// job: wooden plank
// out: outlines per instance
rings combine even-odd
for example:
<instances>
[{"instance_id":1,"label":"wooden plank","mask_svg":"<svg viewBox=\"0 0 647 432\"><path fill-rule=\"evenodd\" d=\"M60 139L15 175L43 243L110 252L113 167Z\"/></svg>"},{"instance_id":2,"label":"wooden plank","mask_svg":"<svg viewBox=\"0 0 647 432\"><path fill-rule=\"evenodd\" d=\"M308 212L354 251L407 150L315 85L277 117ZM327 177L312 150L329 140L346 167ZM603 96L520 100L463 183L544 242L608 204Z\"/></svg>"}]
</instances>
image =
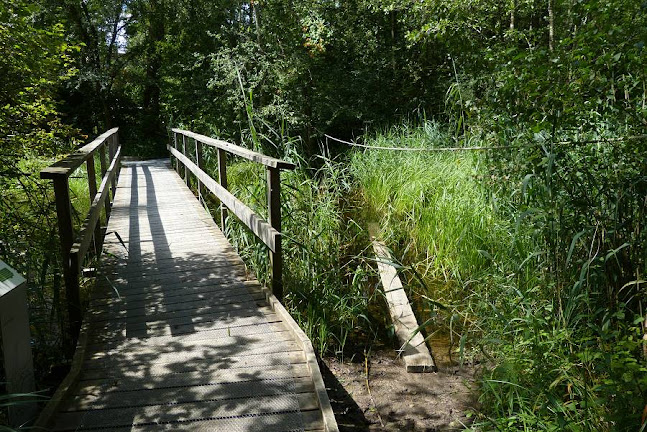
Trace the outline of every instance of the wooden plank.
<instances>
[{"instance_id":1,"label":"wooden plank","mask_svg":"<svg viewBox=\"0 0 647 432\"><path fill-rule=\"evenodd\" d=\"M189 387L222 387L225 391L232 383L256 383L264 381L276 380L287 381L287 385L294 384L294 378L309 378L309 371L305 363L295 364L284 364L279 367L247 367L232 369L222 367L223 363L216 361L209 367L195 368L188 370L175 371L180 365L175 363L160 365L167 369L161 367L156 369L160 374L153 374L144 368L109 374L98 379L80 380L77 395L77 400L88 400L87 395L94 396L99 396L103 399L120 394L139 391L150 394L159 394L161 390L184 388L185 392L184 398L191 398ZM118 402L112 402L113 408L119 408ZM122 366L114 362L113 370Z\"/></svg>"},{"instance_id":2,"label":"wooden plank","mask_svg":"<svg viewBox=\"0 0 647 432\"><path fill-rule=\"evenodd\" d=\"M131 406L138 406L160 404L165 401L168 405L211 399L216 394L231 398L239 398L277 395L293 393L295 394L312 393L314 388L310 380L306 378L296 378L292 376L285 378L279 378L272 376L266 379L254 376L254 381L244 380L233 381L227 380L215 383L202 384L198 386L186 387L169 387L152 389L116 392L105 394L88 394L78 395L70 404L65 407L65 411L73 411L124 408Z\"/></svg>"},{"instance_id":3,"label":"wooden plank","mask_svg":"<svg viewBox=\"0 0 647 432\"><path fill-rule=\"evenodd\" d=\"M140 315L149 315L157 313L162 309L169 311L177 311L180 307L185 308L193 308L229 304L235 304L239 305L241 301L251 299L255 304L260 300L265 300L264 294L260 293L250 293L244 288L237 291L231 291L221 292L215 291L205 292L195 295L186 294L174 296L163 293L155 298L142 300L119 300L115 301L110 304L96 305L86 311L88 319L99 320L106 317L114 317L115 315L124 314L130 318Z\"/></svg>"},{"instance_id":4,"label":"wooden plank","mask_svg":"<svg viewBox=\"0 0 647 432\"><path fill-rule=\"evenodd\" d=\"M379 226L375 223L370 223L368 228L372 243L377 259L377 264L390 313L395 329L396 334L401 344L400 352L404 361L407 372L436 372L437 368L420 332L418 324L396 270L392 264L392 258L385 244L377 238L379 233Z\"/></svg>"},{"instance_id":5,"label":"wooden plank","mask_svg":"<svg viewBox=\"0 0 647 432\"><path fill-rule=\"evenodd\" d=\"M321 414L316 411L307 411L305 412L287 412L245 416L241 417L205 418L177 423L172 422L161 424L140 424L114 428L97 428L92 430L98 432L157 432L166 431L201 432L228 431L267 432L305 431L310 432L323 430L323 424L321 420ZM66 429L71 431L76 429Z\"/></svg>"},{"instance_id":6,"label":"wooden plank","mask_svg":"<svg viewBox=\"0 0 647 432\"><path fill-rule=\"evenodd\" d=\"M252 210L219 184L207 174L176 150L169 146L169 151L194 173L203 184L215 195L271 250L275 252L276 246L276 239L281 234L276 230L267 222L261 218Z\"/></svg>"},{"instance_id":7,"label":"wooden plank","mask_svg":"<svg viewBox=\"0 0 647 432\"><path fill-rule=\"evenodd\" d=\"M281 233L281 215L280 192L280 170L276 168L267 168L267 196L269 223L277 232ZM281 236L275 237L275 248L269 251L270 259L271 277L272 291L278 300L282 302L283 296L282 267L283 267L282 254L282 247Z\"/></svg>"},{"instance_id":8,"label":"wooden plank","mask_svg":"<svg viewBox=\"0 0 647 432\"><path fill-rule=\"evenodd\" d=\"M221 369L226 370L257 368L282 368L283 366L301 363L305 363L305 358L302 351L298 348L293 351L284 351L273 353L264 353L232 355L226 357L220 356L217 363L206 361L197 366L190 362L185 362L174 367L172 371L180 373L197 370L217 364ZM84 378L88 380L96 379L107 376L116 370L126 373L139 370L148 370L151 375L160 375L169 371L168 366L171 362L167 362L160 358L153 362L130 362L123 364L117 359L110 358L103 361L86 361L83 366L84 370Z\"/></svg>"},{"instance_id":9,"label":"wooden plank","mask_svg":"<svg viewBox=\"0 0 647 432\"><path fill-rule=\"evenodd\" d=\"M227 151L228 152L247 159L264 165L270 167L288 170L293 170L297 167L292 163L267 156L261 154L225 141L215 139L189 131L173 128L172 131L181 135L189 137L201 142L206 145Z\"/></svg>"},{"instance_id":10,"label":"wooden plank","mask_svg":"<svg viewBox=\"0 0 647 432\"><path fill-rule=\"evenodd\" d=\"M235 399L230 399L223 397L174 405L162 403L158 405L115 409L82 411L59 414L54 430L68 430L73 427L80 431L99 426L106 428L122 427L153 424L178 423L183 424L192 420L201 420L205 417L215 419L279 413L284 412L297 412L300 405L308 406L313 396L306 394L291 394Z\"/></svg>"},{"instance_id":11,"label":"wooden plank","mask_svg":"<svg viewBox=\"0 0 647 432\"><path fill-rule=\"evenodd\" d=\"M65 158L40 171L40 177L43 179L53 179L59 176L69 177L70 174L79 167L108 139L113 135L117 133L119 128L114 128L105 132L99 136L90 143L82 147Z\"/></svg>"},{"instance_id":12,"label":"wooden plank","mask_svg":"<svg viewBox=\"0 0 647 432\"><path fill-rule=\"evenodd\" d=\"M170 287L166 290L152 293L144 292L128 295L123 295L120 299L113 296L107 297L94 297L90 302L89 313L95 310L102 310L103 307L122 307L129 309L157 303L162 300L166 302L173 302L177 300L179 302L199 300L214 301L218 299L223 299L228 296L236 296L244 293L248 293L254 296L260 293L258 282L250 281L251 286L243 282L238 282L226 285L211 284L194 286L188 286L179 289L175 286Z\"/></svg>"},{"instance_id":13,"label":"wooden plank","mask_svg":"<svg viewBox=\"0 0 647 432\"><path fill-rule=\"evenodd\" d=\"M227 154L224 150L218 148L217 152L218 168L218 180L221 187L226 190L228 189L227 176L226 172ZM221 225L221 229L224 231L226 228L226 222L228 215L227 206L221 201L220 207Z\"/></svg>"},{"instance_id":14,"label":"wooden plank","mask_svg":"<svg viewBox=\"0 0 647 432\"><path fill-rule=\"evenodd\" d=\"M161 352L152 360L142 356L134 358L123 358L116 355L99 357L87 360L83 365L90 370L102 369L107 370L121 370L126 371L139 367L145 369L149 368L150 373L160 373L172 371L187 372L198 370L210 364L220 365L222 370L236 369L241 363L243 358L247 360L242 366L249 365L256 367L264 367L281 368L285 365L292 363L288 360L296 355L303 354L299 346L292 341L282 343L280 347L275 343L256 344L254 351L236 352L223 352L226 350L207 349L207 352L202 353L197 350L185 353L173 350L166 352ZM263 365L257 360L264 357L275 359L273 363ZM89 389L83 393L94 391ZM98 381L90 385L97 385Z\"/></svg>"}]
</instances>

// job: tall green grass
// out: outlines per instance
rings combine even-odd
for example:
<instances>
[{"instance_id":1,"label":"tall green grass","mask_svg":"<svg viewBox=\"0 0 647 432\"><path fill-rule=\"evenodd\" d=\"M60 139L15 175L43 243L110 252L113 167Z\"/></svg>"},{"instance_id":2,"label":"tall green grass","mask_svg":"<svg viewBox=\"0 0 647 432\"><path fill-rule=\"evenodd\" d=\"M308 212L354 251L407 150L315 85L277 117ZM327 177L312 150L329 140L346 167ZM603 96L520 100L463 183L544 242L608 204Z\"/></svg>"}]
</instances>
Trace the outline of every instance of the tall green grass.
<instances>
[{"instance_id":1,"label":"tall green grass","mask_svg":"<svg viewBox=\"0 0 647 432\"><path fill-rule=\"evenodd\" d=\"M449 306L442 311L420 306L428 332L447 330L456 350L484 363L479 384L480 407L473 430L638 430L647 390L647 367L641 351L642 298L640 275L645 263L641 215L645 215L645 155L636 144L574 146L560 149L519 130L513 143L524 147L502 153L361 151L352 156L351 169L366 204L365 218L379 219L388 241L408 278L415 299ZM418 127L401 127L366 138L365 144L387 147L453 147L455 142L434 123Z\"/></svg>"}]
</instances>

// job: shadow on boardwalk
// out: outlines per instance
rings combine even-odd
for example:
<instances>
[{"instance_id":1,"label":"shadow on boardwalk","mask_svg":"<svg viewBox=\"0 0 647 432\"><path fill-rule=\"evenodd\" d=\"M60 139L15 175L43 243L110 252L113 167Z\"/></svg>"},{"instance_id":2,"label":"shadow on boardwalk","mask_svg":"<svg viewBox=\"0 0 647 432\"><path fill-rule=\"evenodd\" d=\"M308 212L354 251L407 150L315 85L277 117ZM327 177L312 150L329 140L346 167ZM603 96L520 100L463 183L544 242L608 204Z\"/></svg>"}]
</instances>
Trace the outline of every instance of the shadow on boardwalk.
<instances>
[{"instance_id":1,"label":"shadow on boardwalk","mask_svg":"<svg viewBox=\"0 0 647 432\"><path fill-rule=\"evenodd\" d=\"M104 272L109 276L98 282L86 319L88 342L82 374L74 397L57 417L56 430L156 430L291 431L323 428L314 393L314 386L303 355L292 335L268 306L257 282L246 280L244 266L213 223L205 222L206 217L184 199L189 193L176 175L158 162L130 164L123 169L105 244Z\"/></svg>"}]
</instances>

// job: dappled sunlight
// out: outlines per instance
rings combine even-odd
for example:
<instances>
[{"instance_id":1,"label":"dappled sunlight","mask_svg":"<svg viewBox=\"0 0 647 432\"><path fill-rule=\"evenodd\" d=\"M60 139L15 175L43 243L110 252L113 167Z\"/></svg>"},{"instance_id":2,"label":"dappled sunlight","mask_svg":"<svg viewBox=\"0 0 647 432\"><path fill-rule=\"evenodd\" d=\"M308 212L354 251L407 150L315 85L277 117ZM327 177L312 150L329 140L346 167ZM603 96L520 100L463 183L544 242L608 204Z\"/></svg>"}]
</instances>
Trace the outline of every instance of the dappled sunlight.
<instances>
[{"instance_id":1,"label":"dappled sunlight","mask_svg":"<svg viewBox=\"0 0 647 432\"><path fill-rule=\"evenodd\" d=\"M247 279L244 266L218 229L192 198L191 194L162 160L127 164L123 170L104 246L105 254L86 317L88 338L82 373L73 398L58 416L55 430L203 430L290 431L304 430L307 424L321 424L312 378L304 353L293 334L267 303L265 293L256 281ZM305 410L312 414L304 418Z\"/></svg>"}]
</instances>

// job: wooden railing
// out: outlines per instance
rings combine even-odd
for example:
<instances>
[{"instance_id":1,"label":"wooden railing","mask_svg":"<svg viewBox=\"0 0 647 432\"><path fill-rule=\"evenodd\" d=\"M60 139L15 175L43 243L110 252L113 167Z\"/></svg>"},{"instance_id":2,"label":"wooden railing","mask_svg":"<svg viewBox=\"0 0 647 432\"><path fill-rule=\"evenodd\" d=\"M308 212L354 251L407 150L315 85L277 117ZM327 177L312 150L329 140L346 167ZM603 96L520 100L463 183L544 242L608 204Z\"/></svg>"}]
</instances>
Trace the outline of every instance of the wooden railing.
<instances>
[{"instance_id":1,"label":"wooden railing","mask_svg":"<svg viewBox=\"0 0 647 432\"><path fill-rule=\"evenodd\" d=\"M181 129L172 129L173 135L172 145L168 146L170 153L179 163L175 165L180 174L180 162L184 167L182 171L186 184L190 185L189 171L197 178L198 192L200 196L205 187L219 199L221 204L221 228L224 229L229 210L255 234L269 249L272 280L272 292L281 301L283 296L282 271L281 211L280 196L280 170L295 170L294 164L260 154L233 144ZM264 165L267 169L267 185L268 221L264 220L251 209L227 190L227 179L226 168L227 152L235 155ZM218 170L218 181L214 180L204 170L203 145L217 148ZM195 156L193 161L187 153L187 140L195 140Z\"/></svg>"},{"instance_id":2,"label":"wooden railing","mask_svg":"<svg viewBox=\"0 0 647 432\"><path fill-rule=\"evenodd\" d=\"M69 322L68 331L74 347L80 331L82 316L79 287L79 275L86 256L92 245L95 256L99 257L105 233L99 223L102 210L104 211L106 220L110 217L111 203L114 198L121 155L121 147L118 140L118 128L113 128L62 160L57 162L40 172L41 179L52 179L54 187L59 234L61 245ZM89 211L78 233L75 233L72 217L69 183L69 176L84 163L86 164L90 205ZM98 151L102 181L97 190L95 162L94 156Z\"/></svg>"}]
</instances>

